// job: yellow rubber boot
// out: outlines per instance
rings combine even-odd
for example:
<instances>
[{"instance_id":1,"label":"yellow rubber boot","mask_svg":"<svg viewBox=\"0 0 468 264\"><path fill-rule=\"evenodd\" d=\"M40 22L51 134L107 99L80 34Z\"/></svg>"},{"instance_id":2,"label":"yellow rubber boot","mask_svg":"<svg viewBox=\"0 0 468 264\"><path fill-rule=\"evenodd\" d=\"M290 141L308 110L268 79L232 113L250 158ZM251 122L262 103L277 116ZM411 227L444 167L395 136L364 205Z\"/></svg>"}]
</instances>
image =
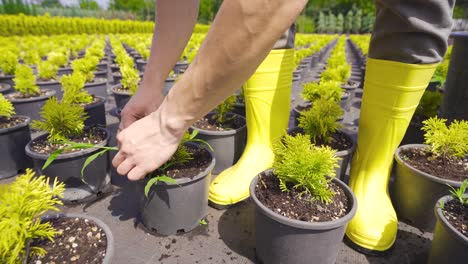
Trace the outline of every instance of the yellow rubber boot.
<instances>
[{"instance_id":1,"label":"yellow rubber boot","mask_svg":"<svg viewBox=\"0 0 468 264\"><path fill-rule=\"evenodd\" d=\"M210 205L217 208L223 208L241 201L249 197L249 186L252 179L259 173L271 167L274 159L272 144L282 137L287 130L290 107L290 98L292 79L294 49L283 49L281 50L272 50L248 81L243 86L245 100L247 129L247 144L242 156L235 165L227 169L217 176L210 186L209 195Z\"/></svg>"},{"instance_id":2,"label":"yellow rubber boot","mask_svg":"<svg viewBox=\"0 0 468 264\"><path fill-rule=\"evenodd\" d=\"M403 137L415 110L433 74L437 64L430 64L420 65L373 59L367 59L366 75L359 124L357 149L351 165L350 180L350 185L356 196L358 205L356 214L348 225L346 233L348 239L360 248L371 253L376 253L390 249L395 241L397 232L397 218L389 197L387 188L394 154Z\"/></svg>"}]
</instances>

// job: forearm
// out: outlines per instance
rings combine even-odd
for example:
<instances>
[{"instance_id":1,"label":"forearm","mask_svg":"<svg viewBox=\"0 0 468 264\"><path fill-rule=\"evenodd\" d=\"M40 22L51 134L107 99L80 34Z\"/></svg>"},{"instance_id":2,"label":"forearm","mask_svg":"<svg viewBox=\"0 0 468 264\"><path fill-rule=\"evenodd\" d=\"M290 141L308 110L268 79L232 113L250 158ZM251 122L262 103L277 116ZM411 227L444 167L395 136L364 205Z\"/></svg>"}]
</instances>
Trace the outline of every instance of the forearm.
<instances>
[{"instance_id":1,"label":"forearm","mask_svg":"<svg viewBox=\"0 0 468 264\"><path fill-rule=\"evenodd\" d=\"M178 132L182 131L211 110L224 99L230 95L242 85L254 72L258 66L268 54L277 40L288 28L294 21L304 7L307 1L303 0L286 1L280 0L265 1L259 0L231 0L224 1L212 26L200 48L197 56L180 80L173 87L159 109L159 118L165 121L170 128Z\"/></svg>"},{"instance_id":2,"label":"forearm","mask_svg":"<svg viewBox=\"0 0 468 264\"><path fill-rule=\"evenodd\" d=\"M446 52L448 38L451 31L454 0L376 0L376 7L377 15L369 50L369 58L397 61L405 63L424 64L434 63L440 61Z\"/></svg>"},{"instance_id":3,"label":"forearm","mask_svg":"<svg viewBox=\"0 0 468 264\"><path fill-rule=\"evenodd\" d=\"M160 88L157 92L162 94L162 88L167 77L173 67L179 58L191 36L194 26L197 20L199 0L158 0L156 3L156 24L153 36L150 57L144 75L142 82L143 89L155 89Z\"/></svg>"}]
</instances>

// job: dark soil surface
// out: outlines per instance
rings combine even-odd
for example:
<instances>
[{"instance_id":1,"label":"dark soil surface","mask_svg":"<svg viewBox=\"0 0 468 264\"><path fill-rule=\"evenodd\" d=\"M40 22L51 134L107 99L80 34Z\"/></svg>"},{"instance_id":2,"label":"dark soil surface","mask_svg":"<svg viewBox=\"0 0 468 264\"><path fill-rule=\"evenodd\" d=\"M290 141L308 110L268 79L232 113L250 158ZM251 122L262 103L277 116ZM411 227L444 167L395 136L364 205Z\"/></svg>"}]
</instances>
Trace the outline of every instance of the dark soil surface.
<instances>
[{"instance_id":1,"label":"dark soil surface","mask_svg":"<svg viewBox=\"0 0 468 264\"><path fill-rule=\"evenodd\" d=\"M30 94L24 95L19 92L16 92L5 95L6 98L9 99L26 99L38 97L48 94L51 91L47 90L43 90L41 89L39 94Z\"/></svg>"},{"instance_id":2,"label":"dark soil surface","mask_svg":"<svg viewBox=\"0 0 468 264\"><path fill-rule=\"evenodd\" d=\"M107 138L103 130L95 128L91 128L85 131L82 135L71 138L69 140L76 143L85 143L92 144L96 145L102 142ZM52 153L58 149L63 148L67 144L52 143L47 140L47 137L39 140L36 139L32 141L31 145L31 150L37 153L42 154L47 154L47 155ZM82 149L70 149L72 150L67 150L62 153L78 152Z\"/></svg>"},{"instance_id":3,"label":"dark soil surface","mask_svg":"<svg viewBox=\"0 0 468 264\"><path fill-rule=\"evenodd\" d=\"M445 179L449 180L458 181L463 181L464 179L468 179L468 159L466 158L461 159L457 158L450 158L446 160L439 156L434 157L432 153L426 149L418 148L409 148L411 149L404 150L400 152L400 155L403 160L413 167L419 170L434 176Z\"/></svg>"},{"instance_id":4,"label":"dark soil surface","mask_svg":"<svg viewBox=\"0 0 468 264\"><path fill-rule=\"evenodd\" d=\"M34 256L28 263L35 264L39 263L46 264L76 263L85 264L101 264L106 254L107 240L105 232L93 222L87 219L75 218L57 218L49 221L54 228L62 233L54 237L54 242L47 240L35 241L30 245L44 248L48 253L43 257Z\"/></svg>"},{"instance_id":5,"label":"dark soil surface","mask_svg":"<svg viewBox=\"0 0 468 264\"><path fill-rule=\"evenodd\" d=\"M226 118L226 122L222 124L218 123L216 119L216 115L209 114L203 118L197 121L193 124L194 127L205 130L212 131L223 131L234 130L242 127L245 126L245 120L236 115L229 114Z\"/></svg>"},{"instance_id":6,"label":"dark soil surface","mask_svg":"<svg viewBox=\"0 0 468 264\"><path fill-rule=\"evenodd\" d=\"M354 81L350 81L348 80L347 82L342 84L341 86L343 87L350 88L354 88L358 87L359 83Z\"/></svg>"},{"instance_id":7,"label":"dark soil surface","mask_svg":"<svg viewBox=\"0 0 468 264\"><path fill-rule=\"evenodd\" d=\"M8 118L4 117L0 117L0 129L4 129L16 126L25 122L26 120L26 118L20 117L14 117Z\"/></svg>"},{"instance_id":8,"label":"dark soil surface","mask_svg":"<svg viewBox=\"0 0 468 264\"><path fill-rule=\"evenodd\" d=\"M352 147L352 140L344 133L340 131L336 132L331 134L332 139L330 143L325 143L321 140L319 138L315 144L315 145L320 146L328 146L338 151L341 151L349 149ZM300 133L301 134L305 134L305 132L300 127L296 127L289 133L293 136Z\"/></svg>"},{"instance_id":9,"label":"dark soil surface","mask_svg":"<svg viewBox=\"0 0 468 264\"><path fill-rule=\"evenodd\" d=\"M206 150L202 148L187 147L188 151L192 153L193 157L190 161L184 164L178 164L170 167L166 172L166 176L173 178L188 178L192 179L200 173L204 171L210 164L212 160L210 153Z\"/></svg>"},{"instance_id":10,"label":"dark soil surface","mask_svg":"<svg viewBox=\"0 0 468 264\"><path fill-rule=\"evenodd\" d=\"M314 200L310 194L298 195L304 190L300 188L294 188L292 184L288 184L289 192L282 192L279 187L279 180L275 177L261 175L255 189L256 195L261 203L274 212L291 219L309 222L319 222L332 221L340 218L344 216L349 212L350 208L348 199L343 190L332 182L328 184L335 194L329 204L325 204L318 200Z\"/></svg>"},{"instance_id":11,"label":"dark soil surface","mask_svg":"<svg viewBox=\"0 0 468 264\"><path fill-rule=\"evenodd\" d=\"M296 106L295 110L299 112L300 114L300 112L309 110L312 106L310 103L305 103L307 104L300 104Z\"/></svg>"},{"instance_id":12,"label":"dark soil surface","mask_svg":"<svg viewBox=\"0 0 468 264\"><path fill-rule=\"evenodd\" d=\"M107 82L107 79L103 78L95 78L94 80L90 82L86 82L85 86L86 85L88 85L99 84L103 82Z\"/></svg>"},{"instance_id":13,"label":"dark soil surface","mask_svg":"<svg viewBox=\"0 0 468 264\"><path fill-rule=\"evenodd\" d=\"M461 204L458 200L454 199L444 205L444 209L442 210L443 214L452 226L454 227L466 237L468 238L468 204Z\"/></svg>"}]
</instances>

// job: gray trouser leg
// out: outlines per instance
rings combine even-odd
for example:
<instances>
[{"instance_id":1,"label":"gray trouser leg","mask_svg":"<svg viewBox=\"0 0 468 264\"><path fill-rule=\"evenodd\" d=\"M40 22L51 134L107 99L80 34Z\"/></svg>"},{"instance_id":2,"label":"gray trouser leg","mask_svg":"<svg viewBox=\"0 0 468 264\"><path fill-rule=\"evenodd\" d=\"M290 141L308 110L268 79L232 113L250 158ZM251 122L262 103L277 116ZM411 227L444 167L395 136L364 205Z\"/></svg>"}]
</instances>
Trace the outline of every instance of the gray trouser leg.
<instances>
[{"instance_id":1,"label":"gray trouser leg","mask_svg":"<svg viewBox=\"0 0 468 264\"><path fill-rule=\"evenodd\" d=\"M296 30L295 24L293 24L281 37L275 44L273 48L274 49L289 49L294 48L294 46Z\"/></svg>"},{"instance_id":2,"label":"gray trouser leg","mask_svg":"<svg viewBox=\"0 0 468 264\"><path fill-rule=\"evenodd\" d=\"M376 0L376 20L369 48L369 58L395 61L399 62L415 64L426 64L435 63L441 61L447 49L447 42L452 26L452 15L455 0Z\"/></svg>"}]
</instances>

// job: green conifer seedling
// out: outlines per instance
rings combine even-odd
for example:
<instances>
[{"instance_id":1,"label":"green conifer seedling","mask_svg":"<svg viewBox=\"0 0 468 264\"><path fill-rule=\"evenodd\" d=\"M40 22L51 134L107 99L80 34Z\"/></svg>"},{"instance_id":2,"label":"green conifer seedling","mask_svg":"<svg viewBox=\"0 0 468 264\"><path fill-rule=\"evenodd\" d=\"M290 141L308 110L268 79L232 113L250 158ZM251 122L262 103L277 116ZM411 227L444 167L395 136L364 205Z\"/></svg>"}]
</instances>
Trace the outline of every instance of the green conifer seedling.
<instances>
[{"instance_id":1,"label":"green conifer seedling","mask_svg":"<svg viewBox=\"0 0 468 264\"><path fill-rule=\"evenodd\" d=\"M6 99L3 95L4 94L0 94L0 122L2 118L9 118L13 115L15 114L14 108L11 102Z\"/></svg>"},{"instance_id":2,"label":"green conifer seedling","mask_svg":"<svg viewBox=\"0 0 468 264\"><path fill-rule=\"evenodd\" d=\"M48 140L53 143L68 141L71 137L80 135L83 133L84 125L84 121L86 118L84 109L80 106L63 102L58 102L55 97L52 97L48 100L47 100L40 113L42 120L36 120L32 122L31 126L36 129L49 132Z\"/></svg>"},{"instance_id":3,"label":"green conifer seedling","mask_svg":"<svg viewBox=\"0 0 468 264\"><path fill-rule=\"evenodd\" d=\"M62 76L60 81L64 92L63 96L62 101L69 104L88 104L92 102L93 98L84 88L86 80L85 76L78 72L70 75L66 75Z\"/></svg>"},{"instance_id":4,"label":"green conifer seedling","mask_svg":"<svg viewBox=\"0 0 468 264\"><path fill-rule=\"evenodd\" d=\"M217 123L222 125L226 123L227 120L228 122L228 114L233 110L235 101L236 101L236 97L237 96L233 95L229 97L216 107L215 112L215 118Z\"/></svg>"},{"instance_id":5,"label":"green conifer seedling","mask_svg":"<svg viewBox=\"0 0 468 264\"><path fill-rule=\"evenodd\" d=\"M38 73L39 77L43 80L50 80L55 78L57 74L58 70L58 66L57 66L52 63L48 61L41 61L38 65Z\"/></svg>"},{"instance_id":6,"label":"green conifer seedling","mask_svg":"<svg viewBox=\"0 0 468 264\"><path fill-rule=\"evenodd\" d=\"M68 61L69 54L65 51L64 52L52 51L54 52L50 52L47 56L47 60L54 65L58 67L61 67L66 65Z\"/></svg>"},{"instance_id":7,"label":"green conifer seedling","mask_svg":"<svg viewBox=\"0 0 468 264\"><path fill-rule=\"evenodd\" d=\"M16 68L18 64L18 56L14 52L7 50L8 51L1 50L3 51L0 51L1 56L0 57L0 69L3 73L5 75L13 75L15 72Z\"/></svg>"},{"instance_id":8,"label":"green conifer seedling","mask_svg":"<svg viewBox=\"0 0 468 264\"><path fill-rule=\"evenodd\" d=\"M51 186L49 183L49 179L44 176L36 177L34 172L30 169L27 169L25 174L16 178L16 180L8 185L0 185L0 258L2 262L10 264L23 263L27 256L26 247L33 239L46 239L52 241L55 235L59 233L48 222L42 223L40 217L49 211L58 211L57 205L63 204L57 197L63 197L63 193L65 189L64 184L55 180ZM30 247L30 255L38 255L43 256L46 252L43 248L37 247Z\"/></svg>"},{"instance_id":9,"label":"green conifer seedling","mask_svg":"<svg viewBox=\"0 0 468 264\"><path fill-rule=\"evenodd\" d=\"M137 91L140 80L140 77L138 72L136 69L125 64L120 67L120 69L122 76L121 85L122 83L122 88L129 90L130 94L132 95Z\"/></svg>"},{"instance_id":10,"label":"green conifer seedling","mask_svg":"<svg viewBox=\"0 0 468 264\"><path fill-rule=\"evenodd\" d=\"M307 101L312 102L321 99L336 101L340 101L343 90L340 86L338 82L330 81L322 81L319 83L314 82L310 83L303 84L303 90L301 94L302 98Z\"/></svg>"},{"instance_id":11,"label":"green conifer seedling","mask_svg":"<svg viewBox=\"0 0 468 264\"><path fill-rule=\"evenodd\" d=\"M329 188L328 184L336 174L335 169L338 165L338 159L335 155L336 151L328 147L319 147L312 145L309 135L298 134L295 136L286 135L284 138L274 145L275 160L273 166L274 172L280 181L280 189L285 192L289 191L288 185L291 184L296 188L303 188L302 194L310 194L316 199L326 203L330 202L335 193Z\"/></svg>"},{"instance_id":12,"label":"green conifer seedling","mask_svg":"<svg viewBox=\"0 0 468 264\"><path fill-rule=\"evenodd\" d=\"M301 112L299 119L299 127L303 129L305 133L311 137L313 142L315 143L318 141L325 143L330 143L332 139L331 134L335 132L341 128L341 124L337 120L343 115L343 111L338 103L330 100L321 99L314 102L312 106L309 110Z\"/></svg>"},{"instance_id":13,"label":"green conifer seedling","mask_svg":"<svg viewBox=\"0 0 468 264\"><path fill-rule=\"evenodd\" d=\"M448 127L446 124L447 120L436 117L432 117L424 121L422 129L425 133L425 143L430 145L432 153L440 156L445 159L452 157L461 158L468 154L468 122L463 120L463 121L454 120Z\"/></svg>"},{"instance_id":14,"label":"green conifer seedling","mask_svg":"<svg viewBox=\"0 0 468 264\"><path fill-rule=\"evenodd\" d=\"M38 86L36 84L36 78L32 70L29 66L21 64L17 66L15 73L15 77L13 80L15 83L15 89L22 94L28 96L40 95L40 90Z\"/></svg>"},{"instance_id":15,"label":"green conifer seedling","mask_svg":"<svg viewBox=\"0 0 468 264\"><path fill-rule=\"evenodd\" d=\"M94 72L95 72L97 68L97 64L99 63L99 59L96 57L87 57L85 58L77 59L71 63L71 66L73 70L73 72L78 72L82 74L86 77L86 81L88 82L92 82L93 81L95 77Z\"/></svg>"}]
</instances>

